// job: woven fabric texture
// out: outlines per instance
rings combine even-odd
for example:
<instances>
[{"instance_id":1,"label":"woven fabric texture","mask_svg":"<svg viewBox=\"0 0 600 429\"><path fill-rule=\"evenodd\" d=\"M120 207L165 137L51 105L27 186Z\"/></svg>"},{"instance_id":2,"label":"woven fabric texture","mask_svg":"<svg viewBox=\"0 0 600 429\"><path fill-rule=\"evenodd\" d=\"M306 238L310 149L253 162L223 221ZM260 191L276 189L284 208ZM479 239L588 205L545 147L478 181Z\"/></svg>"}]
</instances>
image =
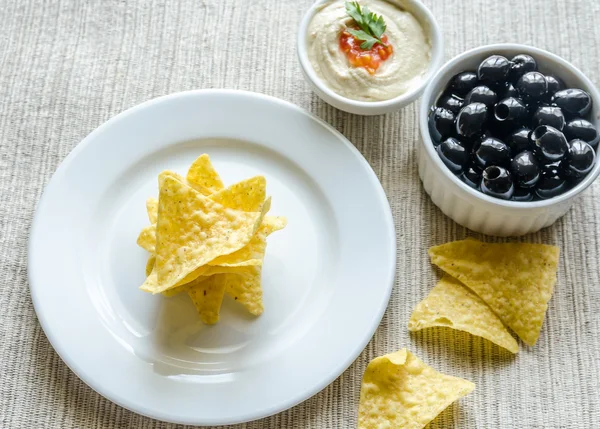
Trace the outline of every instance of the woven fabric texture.
<instances>
[{"instance_id":1,"label":"woven fabric texture","mask_svg":"<svg viewBox=\"0 0 600 429\"><path fill-rule=\"evenodd\" d=\"M296 30L311 0L22 0L0 2L0 315L0 428L109 428L170 429L181 427L146 418L124 409L99 396L72 373L53 350L36 319L27 283L27 240L36 203L59 163L87 134L116 113L154 97L178 91L202 88L237 88L269 94L297 104L333 125L360 150L375 170L389 198L395 219L398 244L398 270L394 290L385 317L369 345L347 371L320 393L296 407L269 418L234 427L240 429L293 428L355 428L361 377L368 360L406 346L435 369L474 381L478 389L435 419L432 428L600 428L600 216L600 181L586 191L570 212L553 226L521 240L559 245L562 251L557 286L538 345L511 358L486 341L459 332L431 331L410 335L405 327L412 309L434 285L439 275L429 262L426 251L429 246L474 235L445 217L424 193L417 174L415 146L419 138L416 103L397 113L373 117L352 116L330 107L313 94L302 77L295 53ZM547 49L571 61L599 85L600 81L600 0L426 0L444 31L446 59L478 45L499 42L524 43Z\"/></svg>"}]
</instances>

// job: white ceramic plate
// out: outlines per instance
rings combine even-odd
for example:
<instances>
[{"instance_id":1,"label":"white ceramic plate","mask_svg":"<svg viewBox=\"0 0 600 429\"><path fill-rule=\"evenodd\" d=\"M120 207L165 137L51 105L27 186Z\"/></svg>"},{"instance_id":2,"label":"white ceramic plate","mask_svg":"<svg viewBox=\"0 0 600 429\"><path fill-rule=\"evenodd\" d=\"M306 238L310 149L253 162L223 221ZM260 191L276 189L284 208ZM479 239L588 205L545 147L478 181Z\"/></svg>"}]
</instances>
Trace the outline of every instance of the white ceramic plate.
<instances>
[{"instance_id":1,"label":"white ceramic plate","mask_svg":"<svg viewBox=\"0 0 600 429\"><path fill-rule=\"evenodd\" d=\"M76 147L57 170L46 189L35 214L29 245L29 278L34 305L44 331L63 360L88 385L117 404L144 415L171 422L206 425L242 422L274 414L311 397L340 375L361 352L377 328L389 300L395 269L395 233L388 201L374 173L358 151L337 131L292 104L262 95L238 91L212 90L181 93L159 98L130 109L103 124ZM157 174L165 168L184 174L197 155L207 152L227 185L256 174L265 174L273 201L271 214L287 216L288 228L269 237L263 275L265 313L256 319L226 296L219 324L207 327L201 324L190 300L183 294L170 299L141 292L147 253L135 244L139 230L146 225L145 198L157 194Z\"/></svg>"}]
</instances>

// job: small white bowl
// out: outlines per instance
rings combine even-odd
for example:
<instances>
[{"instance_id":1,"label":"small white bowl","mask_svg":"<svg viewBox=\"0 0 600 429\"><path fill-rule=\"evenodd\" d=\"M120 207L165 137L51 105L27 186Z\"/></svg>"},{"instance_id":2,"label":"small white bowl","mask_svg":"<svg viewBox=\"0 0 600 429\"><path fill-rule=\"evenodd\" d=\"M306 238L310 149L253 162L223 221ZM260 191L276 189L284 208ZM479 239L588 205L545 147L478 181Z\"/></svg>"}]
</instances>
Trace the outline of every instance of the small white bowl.
<instances>
[{"instance_id":1,"label":"small white bowl","mask_svg":"<svg viewBox=\"0 0 600 429\"><path fill-rule=\"evenodd\" d=\"M443 41L441 31L432 13L420 0L385 0L396 4L413 14L419 21L425 30L431 43L431 57L428 69L420 83L409 91L397 97L388 100L371 102L354 100L340 95L329 88L316 74L308 57L307 48L307 39L308 26L319 7L330 0L317 0L305 15L301 22L297 38L297 52L302 71L306 80L318 96L329 104L339 109L350 113L362 115L379 115L399 110L416 100L423 92L427 84L443 62Z\"/></svg>"},{"instance_id":2,"label":"small white bowl","mask_svg":"<svg viewBox=\"0 0 600 429\"><path fill-rule=\"evenodd\" d=\"M467 70L475 70L481 61L492 54L499 54L510 58L520 53L528 54L536 58L540 72L552 74L562 79L567 87L581 88L591 95L593 102L593 108L589 119L600 131L600 94L592 82L578 69L562 58L543 50L524 45L514 44L495 44L472 49L454 58L444 65L434 77L424 92L420 112L420 127L422 138L419 148L418 160L419 174L426 192L431 196L433 202L448 216L458 223L474 231L489 235L504 236L517 236L535 232L552 224L569 210L578 195L588 187L600 174L600 157L596 156L596 164L591 172L579 184L563 194L547 200L528 202L507 201L491 197L477 191L465 184L445 166L435 151L428 129L428 118L429 110L452 77L459 72Z\"/></svg>"}]
</instances>

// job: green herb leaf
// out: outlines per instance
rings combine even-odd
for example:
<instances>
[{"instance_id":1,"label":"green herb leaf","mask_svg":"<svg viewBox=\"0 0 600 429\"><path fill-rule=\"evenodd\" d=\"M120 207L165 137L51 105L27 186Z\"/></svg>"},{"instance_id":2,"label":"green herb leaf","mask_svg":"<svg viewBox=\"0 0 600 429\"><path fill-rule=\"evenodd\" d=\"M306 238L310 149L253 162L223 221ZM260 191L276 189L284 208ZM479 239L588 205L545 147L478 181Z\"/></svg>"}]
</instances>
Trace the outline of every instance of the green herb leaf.
<instances>
[{"instance_id":1,"label":"green herb leaf","mask_svg":"<svg viewBox=\"0 0 600 429\"><path fill-rule=\"evenodd\" d=\"M379 43L379 40L371 36L362 30L358 30L348 29L347 31L351 34L357 39L363 41L363 42L360 46L362 49L367 50L371 49L375 43Z\"/></svg>"},{"instance_id":2,"label":"green herb leaf","mask_svg":"<svg viewBox=\"0 0 600 429\"><path fill-rule=\"evenodd\" d=\"M381 16L377 17L377 15L371 13L370 19L368 25L371 30L373 34L377 39L381 39L381 35L382 36L386 30L386 24Z\"/></svg>"},{"instance_id":3,"label":"green herb leaf","mask_svg":"<svg viewBox=\"0 0 600 429\"><path fill-rule=\"evenodd\" d=\"M353 19L360 29L360 30L347 29L355 38L364 42L360 45L362 49L371 49L375 43L379 43L383 45L381 38L386 30L386 25L382 16L379 16L369 10L368 7L361 7L357 1L350 2L346 1L345 6L347 14Z\"/></svg>"}]
</instances>

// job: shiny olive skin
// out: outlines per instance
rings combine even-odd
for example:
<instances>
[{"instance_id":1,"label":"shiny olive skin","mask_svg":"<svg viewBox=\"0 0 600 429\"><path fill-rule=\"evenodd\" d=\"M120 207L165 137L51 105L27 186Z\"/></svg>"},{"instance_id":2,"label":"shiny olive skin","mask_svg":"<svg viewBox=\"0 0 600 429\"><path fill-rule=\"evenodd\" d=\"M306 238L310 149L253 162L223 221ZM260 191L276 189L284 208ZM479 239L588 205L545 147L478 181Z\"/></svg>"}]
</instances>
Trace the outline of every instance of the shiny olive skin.
<instances>
[{"instance_id":1,"label":"shiny olive skin","mask_svg":"<svg viewBox=\"0 0 600 429\"><path fill-rule=\"evenodd\" d=\"M453 173L458 174L462 172L469 160L469 153L466 148L462 145L458 139L451 137L443 141L436 149L439 156L444 163Z\"/></svg>"},{"instance_id":2,"label":"shiny olive skin","mask_svg":"<svg viewBox=\"0 0 600 429\"><path fill-rule=\"evenodd\" d=\"M455 116L460 110L463 106L465 104L464 99L455 94L449 93L448 94L442 95L437 102L437 106L444 108L451 111Z\"/></svg>"},{"instance_id":3,"label":"shiny olive skin","mask_svg":"<svg viewBox=\"0 0 600 429\"><path fill-rule=\"evenodd\" d=\"M477 71L477 75L480 81L493 85L504 82L507 77L511 67L511 64L506 57L498 55L492 55L481 62Z\"/></svg>"},{"instance_id":4,"label":"shiny olive skin","mask_svg":"<svg viewBox=\"0 0 600 429\"><path fill-rule=\"evenodd\" d=\"M515 130L510 134L506 140L506 142L511 150L513 156L523 151L531 148L531 144L530 135L532 130L526 127L522 127Z\"/></svg>"},{"instance_id":5,"label":"shiny olive skin","mask_svg":"<svg viewBox=\"0 0 600 429\"><path fill-rule=\"evenodd\" d=\"M540 178L535 188L535 192L538 197L542 199L546 199L554 197L564 192L568 187L567 181L556 162L555 164L544 165L541 169Z\"/></svg>"},{"instance_id":6,"label":"shiny olive skin","mask_svg":"<svg viewBox=\"0 0 600 429\"><path fill-rule=\"evenodd\" d=\"M553 96L551 100L553 104L561 108L565 112L572 115L581 116L579 117L585 116L590 112L592 105L592 100L590 95L584 90L576 88L571 88L556 92Z\"/></svg>"},{"instance_id":7,"label":"shiny olive skin","mask_svg":"<svg viewBox=\"0 0 600 429\"><path fill-rule=\"evenodd\" d=\"M562 132L550 126L543 125L534 129L530 137L534 144L534 151L539 161L544 164L550 164L562 160L568 151L569 147L567 140Z\"/></svg>"},{"instance_id":8,"label":"shiny olive skin","mask_svg":"<svg viewBox=\"0 0 600 429\"><path fill-rule=\"evenodd\" d=\"M481 85L474 88L467 95L464 100L464 103L467 104L478 102L485 104L490 110L497 101L498 97L495 91L484 85Z\"/></svg>"},{"instance_id":9,"label":"shiny olive skin","mask_svg":"<svg viewBox=\"0 0 600 429\"><path fill-rule=\"evenodd\" d=\"M481 184L480 186L483 193L501 199L510 199L514 192L514 185L510 173L505 168L495 165L486 168L483 172Z\"/></svg>"},{"instance_id":10,"label":"shiny olive skin","mask_svg":"<svg viewBox=\"0 0 600 429\"><path fill-rule=\"evenodd\" d=\"M547 97L551 97L557 92L564 89L565 87L563 82L559 79L554 76L550 75L546 75L546 80L548 85L547 96Z\"/></svg>"},{"instance_id":11,"label":"shiny olive skin","mask_svg":"<svg viewBox=\"0 0 600 429\"><path fill-rule=\"evenodd\" d=\"M492 165L506 165L510 160L510 150L504 142L496 138L489 137L482 140L480 144L475 149L473 153L473 159L475 163L479 168L484 169Z\"/></svg>"},{"instance_id":12,"label":"shiny olive skin","mask_svg":"<svg viewBox=\"0 0 600 429\"><path fill-rule=\"evenodd\" d=\"M532 71L524 74L517 82L516 87L520 94L526 102L534 102L543 99L547 95L548 85L545 77L541 72Z\"/></svg>"},{"instance_id":13,"label":"shiny olive skin","mask_svg":"<svg viewBox=\"0 0 600 429\"><path fill-rule=\"evenodd\" d=\"M588 174L592 169L594 165L596 156L593 148L587 143L585 141L576 139L569 142L569 150L566 157L561 166L566 172L568 176L579 178Z\"/></svg>"},{"instance_id":14,"label":"shiny olive skin","mask_svg":"<svg viewBox=\"0 0 600 429\"><path fill-rule=\"evenodd\" d=\"M431 109L428 122L430 134L435 145L439 144L444 139L454 134L455 115L450 110L439 107Z\"/></svg>"},{"instance_id":15,"label":"shiny olive skin","mask_svg":"<svg viewBox=\"0 0 600 429\"><path fill-rule=\"evenodd\" d=\"M482 174L482 170L472 164L467 166L464 171L461 177L464 182L471 187L478 190L480 186Z\"/></svg>"},{"instance_id":16,"label":"shiny olive skin","mask_svg":"<svg viewBox=\"0 0 600 429\"><path fill-rule=\"evenodd\" d=\"M450 88L454 94L460 97L463 97L476 86L478 85L478 78L476 73L468 71L464 71L454 76L451 80L450 84Z\"/></svg>"},{"instance_id":17,"label":"shiny olive skin","mask_svg":"<svg viewBox=\"0 0 600 429\"><path fill-rule=\"evenodd\" d=\"M528 202L533 200L534 198L534 190L530 188L525 188L515 187L513 194L511 198L512 201L524 202Z\"/></svg>"},{"instance_id":18,"label":"shiny olive skin","mask_svg":"<svg viewBox=\"0 0 600 429\"><path fill-rule=\"evenodd\" d=\"M501 88L500 93L500 99L508 98L510 97L517 98L521 97L518 91L515 87L512 82L508 82Z\"/></svg>"},{"instance_id":19,"label":"shiny olive skin","mask_svg":"<svg viewBox=\"0 0 600 429\"><path fill-rule=\"evenodd\" d=\"M567 122L563 131L568 141L579 139L585 141L591 146L595 148L600 140L600 135L594 125L585 119L578 118Z\"/></svg>"},{"instance_id":20,"label":"shiny olive skin","mask_svg":"<svg viewBox=\"0 0 600 429\"><path fill-rule=\"evenodd\" d=\"M511 65L509 73L509 77L511 81L516 82L526 73L534 71L537 71L537 63L535 59L529 55L525 54L519 54L511 59Z\"/></svg>"},{"instance_id":21,"label":"shiny olive skin","mask_svg":"<svg viewBox=\"0 0 600 429\"><path fill-rule=\"evenodd\" d=\"M590 118L593 109L591 95L584 90L566 87L559 75L547 75L539 71L547 66L542 57L538 68L536 58L526 54L520 54L508 59L500 55L491 55L480 63L476 71L464 71L453 76L432 108L429 118L429 127L434 147L447 168L468 186L487 195L517 202L527 202L552 198L565 192L586 178L596 165L596 148L600 146L600 128L596 128L597 118Z\"/></svg>"},{"instance_id":22,"label":"shiny olive skin","mask_svg":"<svg viewBox=\"0 0 600 429\"><path fill-rule=\"evenodd\" d=\"M561 131L562 131L565 125L565 118L562 111L559 107L553 106L540 106L533 115L532 120L532 127L535 128L541 125L548 125Z\"/></svg>"},{"instance_id":23,"label":"shiny olive skin","mask_svg":"<svg viewBox=\"0 0 600 429\"><path fill-rule=\"evenodd\" d=\"M462 108L456 118L456 133L460 136L462 136L468 139L481 134L488 118L488 110L485 104L481 103L471 103Z\"/></svg>"},{"instance_id":24,"label":"shiny olive skin","mask_svg":"<svg viewBox=\"0 0 600 429\"><path fill-rule=\"evenodd\" d=\"M518 98L509 97L498 102L494 108L494 116L497 121L502 122L508 122L516 124L522 123L526 118L528 111L524 103Z\"/></svg>"},{"instance_id":25,"label":"shiny olive skin","mask_svg":"<svg viewBox=\"0 0 600 429\"><path fill-rule=\"evenodd\" d=\"M533 152L529 151L523 151L514 157L510 164L510 172L515 183L522 188L531 188L538 182L540 175L540 166Z\"/></svg>"}]
</instances>

